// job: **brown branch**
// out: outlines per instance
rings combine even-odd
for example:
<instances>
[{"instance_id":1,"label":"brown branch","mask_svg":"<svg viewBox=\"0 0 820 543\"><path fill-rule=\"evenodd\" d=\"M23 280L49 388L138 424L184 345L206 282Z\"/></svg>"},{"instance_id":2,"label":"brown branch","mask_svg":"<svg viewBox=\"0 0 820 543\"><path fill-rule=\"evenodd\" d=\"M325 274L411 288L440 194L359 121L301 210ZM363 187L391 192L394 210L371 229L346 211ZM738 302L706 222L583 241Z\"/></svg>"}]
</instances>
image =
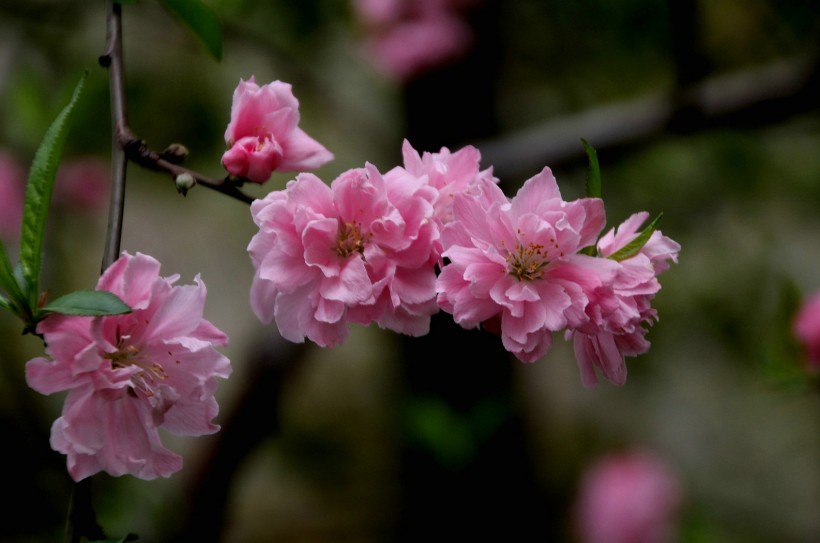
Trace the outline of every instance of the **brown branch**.
<instances>
[{"instance_id":1,"label":"brown branch","mask_svg":"<svg viewBox=\"0 0 820 543\"><path fill-rule=\"evenodd\" d=\"M127 159L149 170L168 173L174 181L181 174L188 174L199 184L243 202L252 203L256 198L245 193L238 188L245 180L228 176L218 179L208 177L193 170L183 167L175 162L167 153L160 153L148 147L145 141L139 139L125 126L118 134L118 144L123 150Z\"/></svg>"}]
</instances>

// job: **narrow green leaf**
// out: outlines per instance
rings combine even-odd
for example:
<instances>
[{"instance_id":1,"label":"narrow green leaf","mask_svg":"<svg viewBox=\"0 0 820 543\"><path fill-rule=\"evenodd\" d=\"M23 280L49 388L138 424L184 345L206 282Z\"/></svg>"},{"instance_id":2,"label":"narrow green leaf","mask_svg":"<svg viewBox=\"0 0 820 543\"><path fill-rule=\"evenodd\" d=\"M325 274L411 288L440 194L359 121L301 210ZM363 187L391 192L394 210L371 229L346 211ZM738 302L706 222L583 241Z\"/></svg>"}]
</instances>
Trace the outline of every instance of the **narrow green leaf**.
<instances>
[{"instance_id":1,"label":"narrow green leaf","mask_svg":"<svg viewBox=\"0 0 820 543\"><path fill-rule=\"evenodd\" d=\"M86 70L75 88L71 100L60 113L47 131L42 142L37 150L30 170L26 189L20 245L20 262L22 269L22 274L26 288L30 307L36 306L38 287L42 256L42 247L46 217L49 209L53 187L57 169L68 131L69 120L84 87L88 74Z\"/></svg>"},{"instance_id":2,"label":"narrow green leaf","mask_svg":"<svg viewBox=\"0 0 820 543\"><path fill-rule=\"evenodd\" d=\"M100 316L124 314L133 310L114 294L104 291L86 290L84 291L76 291L65 295L53 301L41 308L42 312L53 312L70 315L85 316Z\"/></svg>"},{"instance_id":3,"label":"narrow green leaf","mask_svg":"<svg viewBox=\"0 0 820 543\"><path fill-rule=\"evenodd\" d=\"M2 308L14 313L15 312L12 306L4 296L0 294L0 308Z\"/></svg>"},{"instance_id":4,"label":"narrow green leaf","mask_svg":"<svg viewBox=\"0 0 820 543\"><path fill-rule=\"evenodd\" d=\"M587 142L587 140L582 138L581 142L587 154L589 163L586 184L586 196L592 198L601 198L602 196L601 174L596 150Z\"/></svg>"},{"instance_id":5,"label":"narrow green leaf","mask_svg":"<svg viewBox=\"0 0 820 543\"><path fill-rule=\"evenodd\" d=\"M10 309L25 320L30 312L30 307L26 296L18 281L2 241L0 241L0 286L6 293L11 300L6 302L10 304Z\"/></svg>"},{"instance_id":6,"label":"narrow green leaf","mask_svg":"<svg viewBox=\"0 0 820 543\"><path fill-rule=\"evenodd\" d=\"M660 224L663 214L661 213L648 225L646 226L636 238L619 250L609 256L609 258L618 261L623 261L637 254L644 246Z\"/></svg>"},{"instance_id":7,"label":"narrow green leaf","mask_svg":"<svg viewBox=\"0 0 820 543\"><path fill-rule=\"evenodd\" d=\"M212 57L218 61L222 59L222 37L218 17L210 8L199 0L160 0L161 4L179 21L183 24L198 38Z\"/></svg>"}]
</instances>

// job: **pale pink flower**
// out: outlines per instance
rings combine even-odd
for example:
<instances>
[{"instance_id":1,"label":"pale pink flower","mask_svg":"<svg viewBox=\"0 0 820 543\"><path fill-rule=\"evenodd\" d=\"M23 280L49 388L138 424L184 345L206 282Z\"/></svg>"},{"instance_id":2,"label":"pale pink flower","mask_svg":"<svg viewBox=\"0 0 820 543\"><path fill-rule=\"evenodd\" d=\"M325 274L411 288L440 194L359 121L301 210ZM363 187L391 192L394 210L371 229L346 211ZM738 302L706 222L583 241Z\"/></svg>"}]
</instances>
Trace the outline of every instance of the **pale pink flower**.
<instances>
[{"instance_id":1,"label":"pale pink flower","mask_svg":"<svg viewBox=\"0 0 820 543\"><path fill-rule=\"evenodd\" d=\"M0 239L5 243L10 243L15 241L20 231L24 201L25 173L16 159L9 153L0 151Z\"/></svg>"},{"instance_id":2,"label":"pale pink flower","mask_svg":"<svg viewBox=\"0 0 820 543\"><path fill-rule=\"evenodd\" d=\"M333 154L298 127L300 119L299 103L293 94L291 85L277 80L260 87L252 76L248 81L241 80L234 92L230 120L225 133L227 149L222 158L223 165L230 174L258 183L263 183L268 180L274 171L294 172L316 169L333 159Z\"/></svg>"},{"instance_id":3,"label":"pale pink flower","mask_svg":"<svg viewBox=\"0 0 820 543\"><path fill-rule=\"evenodd\" d=\"M677 531L683 499L683 488L677 474L660 458L653 454L641 451L630 451L625 453L613 454L603 457L590 466L583 476L574 510L575 527L581 543L671 543L677 540Z\"/></svg>"},{"instance_id":4,"label":"pale pink flower","mask_svg":"<svg viewBox=\"0 0 820 543\"><path fill-rule=\"evenodd\" d=\"M610 381L617 385L623 385L627 377L625 356L633 357L648 352L650 344L645 337L647 330L657 319L657 313L651 306L651 301L661 288L657 275L669 268L670 262L677 262L680 245L656 230L636 255L617 263L617 270L612 281L604 284L589 293L590 297L586 310L589 320L567 331L567 337L572 338L576 357L581 373L582 383L589 388L598 383L595 367ZM610 257L637 237L641 226L649 216L645 211L633 215L616 229L612 229L597 242L598 254L604 258Z\"/></svg>"},{"instance_id":5,"label":"pale pink flower","mask_svg":"<svg viewBox=\"0 0 820 543\"><path fill-rule=\"evenodd\" d=\"M409 177L401 183L387 183L374 166L367 164L365 168L352 169L343 173L328 186L313 174L303 173L289 183L285 191L274 191L251 205L251 213L260 230L251 240L248 249L255 271L251 292L251 305L258 318L266 324L274 319L282 336L291 341L300 342L307 338L322 346L335 346L347 339L349 323L368 324L375 322L384 328L415 336L428 333L430 316L438 310L435 301L435 245L439 233L432 218L435 191L420 179Z\"/></svg>"},{"instance_id":6,"label":"pale pink flower","mask_svg":"<svg viewBox=\"0 0 820 543\"><path fill-rule=\"evenodd\" d=\"M169 476L182 468L182 457L163 447L158 429L179 435L201 435L216 432L220 427L211 421L219 411L214 395L218 378L227 378L231 371L229 360L214 348L227 344L227 337L203 316L206 288L197 274L193 285L175 286L178 276L160 277L160 263L148 255L125 253L100 276L96 289L115 293L134 310L129 314L91 318L53 314L42 321L36 330L44 337L48 356L32 359L26 364L26 379L31 387L43 394L68 391L61 415L51 427L51 447L67 456L68 471L76 482L101 471L117 477L128 473L143 480Z\"/></svg>"},{"instance_id":7,"label":"pale pink flower","mask_svg":"<svg viewBox=\"0 0 820 543\"><path fill-rule=\"evenodd\" d=\"M807 356L808 367L811 371L820 372L820 292L818 292L808 298L799 309L795 316L793 324L793 328L795 335L804 348Z\"/></svg>"},{"instance_id":8,"label":"pale pink flower","mask_svg":"<svg viewBox=\"0 0 820 543\"><path fill-rule=\"evenodd\" d=\"M588 318L584 311L588 301L588 293L611 280L616 267L615 261L578 254L580 249L594 243L605 222L603 202L599 199L585 198L569 202L563 200L550 168L543 168L542 172L526 181L513 199L509 200L491 180L481 180L477 193L456 193L453 210L454 218L442 231L443 256L449 260L439 275L437 287L439 305L463 327L473 328L485 323L499 330L504 347L522 361L531 362L543 356L551 345L552 333L569 326L578 326Z\"/></svg>"}]
</instances>

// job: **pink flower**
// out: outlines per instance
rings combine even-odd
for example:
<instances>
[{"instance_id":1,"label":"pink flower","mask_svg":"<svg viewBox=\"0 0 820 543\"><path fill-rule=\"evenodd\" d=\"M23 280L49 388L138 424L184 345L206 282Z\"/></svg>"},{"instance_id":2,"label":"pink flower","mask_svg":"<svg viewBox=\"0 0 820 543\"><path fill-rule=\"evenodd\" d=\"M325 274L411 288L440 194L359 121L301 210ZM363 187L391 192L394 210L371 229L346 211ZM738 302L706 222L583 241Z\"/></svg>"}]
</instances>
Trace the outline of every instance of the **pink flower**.
<instances>
[{"instance_id":1,"label":"pink flower","mask_svg":"<svg viewBox=\"0 0 820 543\"><path fill-rule=\"evenodd\" d=\"M437 288L439 305L463 327L471 329L484 323L499 329L504 347L524 362L532 362L544 355L551 345L552 333L568 326L578 326L587 319L585 312L589 293L611 280L617 265L614 261L578 254L580 249L595 242L605 220L604 208L601 199L586 198L569 202L563 200L554 177L547 167L526 182L513 199L508 200L497 185L488 180L483 180L477 193L456 193L453 210L454 218L442 231L443 255L449 260L439 275Z\"/></svg>"},{"instance_id":2,"label":"pink flower","mask_svg":"<svg viewBox=\"0 0 820 543\"><path fill-rule=\"evenodd\" d=\"M0 151L0 238L5 244L15 241L20 231L24 199L25 173L17 161L8 153Z\"/></svg>"},{"instance_id":3,"label":"pink flower","mask_svg":"<svg viewBox=\"0 0 820 543\"><path fill-rule=\"evenodd\" d=\"M368 324L375 322L384 328L416 336L428 333L430 316L438 310L435 301L435 245L439 232L432 218L435 193L423 180L409 176L401 182L387 183L374 166L369 164L364 168L351 169L343 173L328 186L313 174L302 173L282 191L274 191L251 205L252 217L260 229L250 242L248 249L255 271L251 292L251 305L258 318L265 323L275 320L282 336L291 341L300 342L306 337L322 346L335 346L346 340L349 323Z\"/></svg>"},{"instance_id":4,"label":"pink flower","mask_svg":"<svg viewBox=\"0 0 820 543\"><path fill-rule=\"evenodd\" d=\"M472 45L474 38L472 30L464 18L462 11L470 7L473 2L462 2L454 0L356 0L353 7L367 32L364 42L364 52L382 72L399 80L407 81L426 71L457 59L465 54Z\"/></svg>"},{"instance_id":5,"label":"pink flower","mask_svg":"<svg viewBox=\"0 0 820 543\"><path fill-rule=\"evenodd\" d=\"M640 355L648 351L650 344L645 338L646 328L657 320L657 313L651 306L651 301L661 287L656 275L668 269L670 261L677 262L680 245L656 230L637 254L619 262L613 280L600 286L590 293L589 303L585 310L589 320L569 330L566 337L573 339L575 354L581 373L582 382L587 388L597 384L596 367L610 381L617 385L623 385L628 377L624 357ZM599 255L604 258L609 257L625 246L638 236L641 225L650 216L645 211L633 215L616 229L612 229L600 239L597 245Z\"/></svg>"},{"instance_id":6,"label":"pink flower","mask_svg":"<svg viewBox=\"0 0 820 543\"><path fill-rule=\"evenodd\" d=\"M683 496L681 484L676 475L660 458L646 452L634 451L621 454L613 454L600 459L590 467L583 477L574 513L577 532L582 543L670 543L676 540L675 534Z\"/></svg>"},{"instance_id":7,"label":"pink flower","mask_svg":"<svg viewBox=\"0 0 820 543\"><path fill-rule=\"evenodd\" d=\"M162 445L158 428L179 435L202 435L216 432L220 427L211 421L219 411L214 395L218 377L227 378L231 372L229 360L214 349L227 343L227 337L202 316L206 290L197 274L194 285L174 286L178 276L163 277L159 275L160 264L154 258L138 253L133 256L125 252L100 278L96 290L113 292L134 309L130 314L91 318L54 314L41 321L37 331L44 336L49 357L31 359L26 366L26 379L32 388L43 394L68 391L61 416L51 426L51 447L67 456L68 471L76 482L103 470L114 476L130 474L143 480L169 476L182 468L182 458Z\"/></svg>"},{"instance_id":8,"label":"pink flower","mask_svg":"<svg viewBox=\"0 0 820 543\"><path fill-rule=\"evenodd\" d=\"M808 359L808 367L811 371L820 372L820 291L807 299L800 308L795 316L793 324L793 328L795 335L805 348Z\"/></svg>"},{"instance_id":9,"label":"pink flower","mask_svg":"<svg viewBox=\"0 0 820 543\"><path fill-rule=\"evenodd\" d=\"M333 154L298 127L300 119L299 104L293 94L291 84L277 81L259 87L253 76L247 81L241 80L233 95L231 118L225 133L228 150L223 155L222 164L230 174L258 183L265 183L274 171L302 171L315 169L333 159Z\"/></svg>"},{"instance_id":10,"label":"pink flower","mask_svg":"<svg viewBox=\"0 0 820 543\"><path fill-rule=\"evenodd\" d=\"M426 176L427 183L438 191L435 203L435 217L441 227L453 219L453 202L456 194L475 188L481 180L488 180L498 184L498 179L493 176L491 167L484 170L478 169L481 157L478 149L469 145L454 152L443 146L438 153L424 152L420 155L405 139L402 148L404 167L396 167L384 176L389 179L400 175L402 171L417 177Z\"/></svg>"}]
</instances>

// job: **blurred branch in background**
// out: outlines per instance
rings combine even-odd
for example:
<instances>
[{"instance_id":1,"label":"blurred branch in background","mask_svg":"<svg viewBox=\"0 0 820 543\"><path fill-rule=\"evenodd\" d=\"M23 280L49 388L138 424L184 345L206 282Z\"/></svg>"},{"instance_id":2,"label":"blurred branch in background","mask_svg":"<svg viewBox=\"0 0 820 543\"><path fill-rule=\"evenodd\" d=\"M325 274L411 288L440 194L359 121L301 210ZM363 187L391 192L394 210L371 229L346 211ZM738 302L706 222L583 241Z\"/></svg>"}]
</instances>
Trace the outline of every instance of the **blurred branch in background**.
<instances>
[{"instance_id":1,"label":"blurred branch in background","mask_svg":"<svg viewBox=\"0 0 820 543\"><path fill-rule=\"evenodd\" d=\"M820 67L816 55L809 58L785 60L734 74L714 76L689 86L684 92L660 92L628 101L599 107L553 120L516 132L476 143L486 161L494 166L500 176L519 176L535 171L544 164L555 166L585 160L584 152L579 142L582 137L593 143L600 154L605 156L633 149L669 134L701 132L718 128L748 128L761 127L786 120L796 115L810 113L820 108Z\"/></svg>"}]
</instances>

